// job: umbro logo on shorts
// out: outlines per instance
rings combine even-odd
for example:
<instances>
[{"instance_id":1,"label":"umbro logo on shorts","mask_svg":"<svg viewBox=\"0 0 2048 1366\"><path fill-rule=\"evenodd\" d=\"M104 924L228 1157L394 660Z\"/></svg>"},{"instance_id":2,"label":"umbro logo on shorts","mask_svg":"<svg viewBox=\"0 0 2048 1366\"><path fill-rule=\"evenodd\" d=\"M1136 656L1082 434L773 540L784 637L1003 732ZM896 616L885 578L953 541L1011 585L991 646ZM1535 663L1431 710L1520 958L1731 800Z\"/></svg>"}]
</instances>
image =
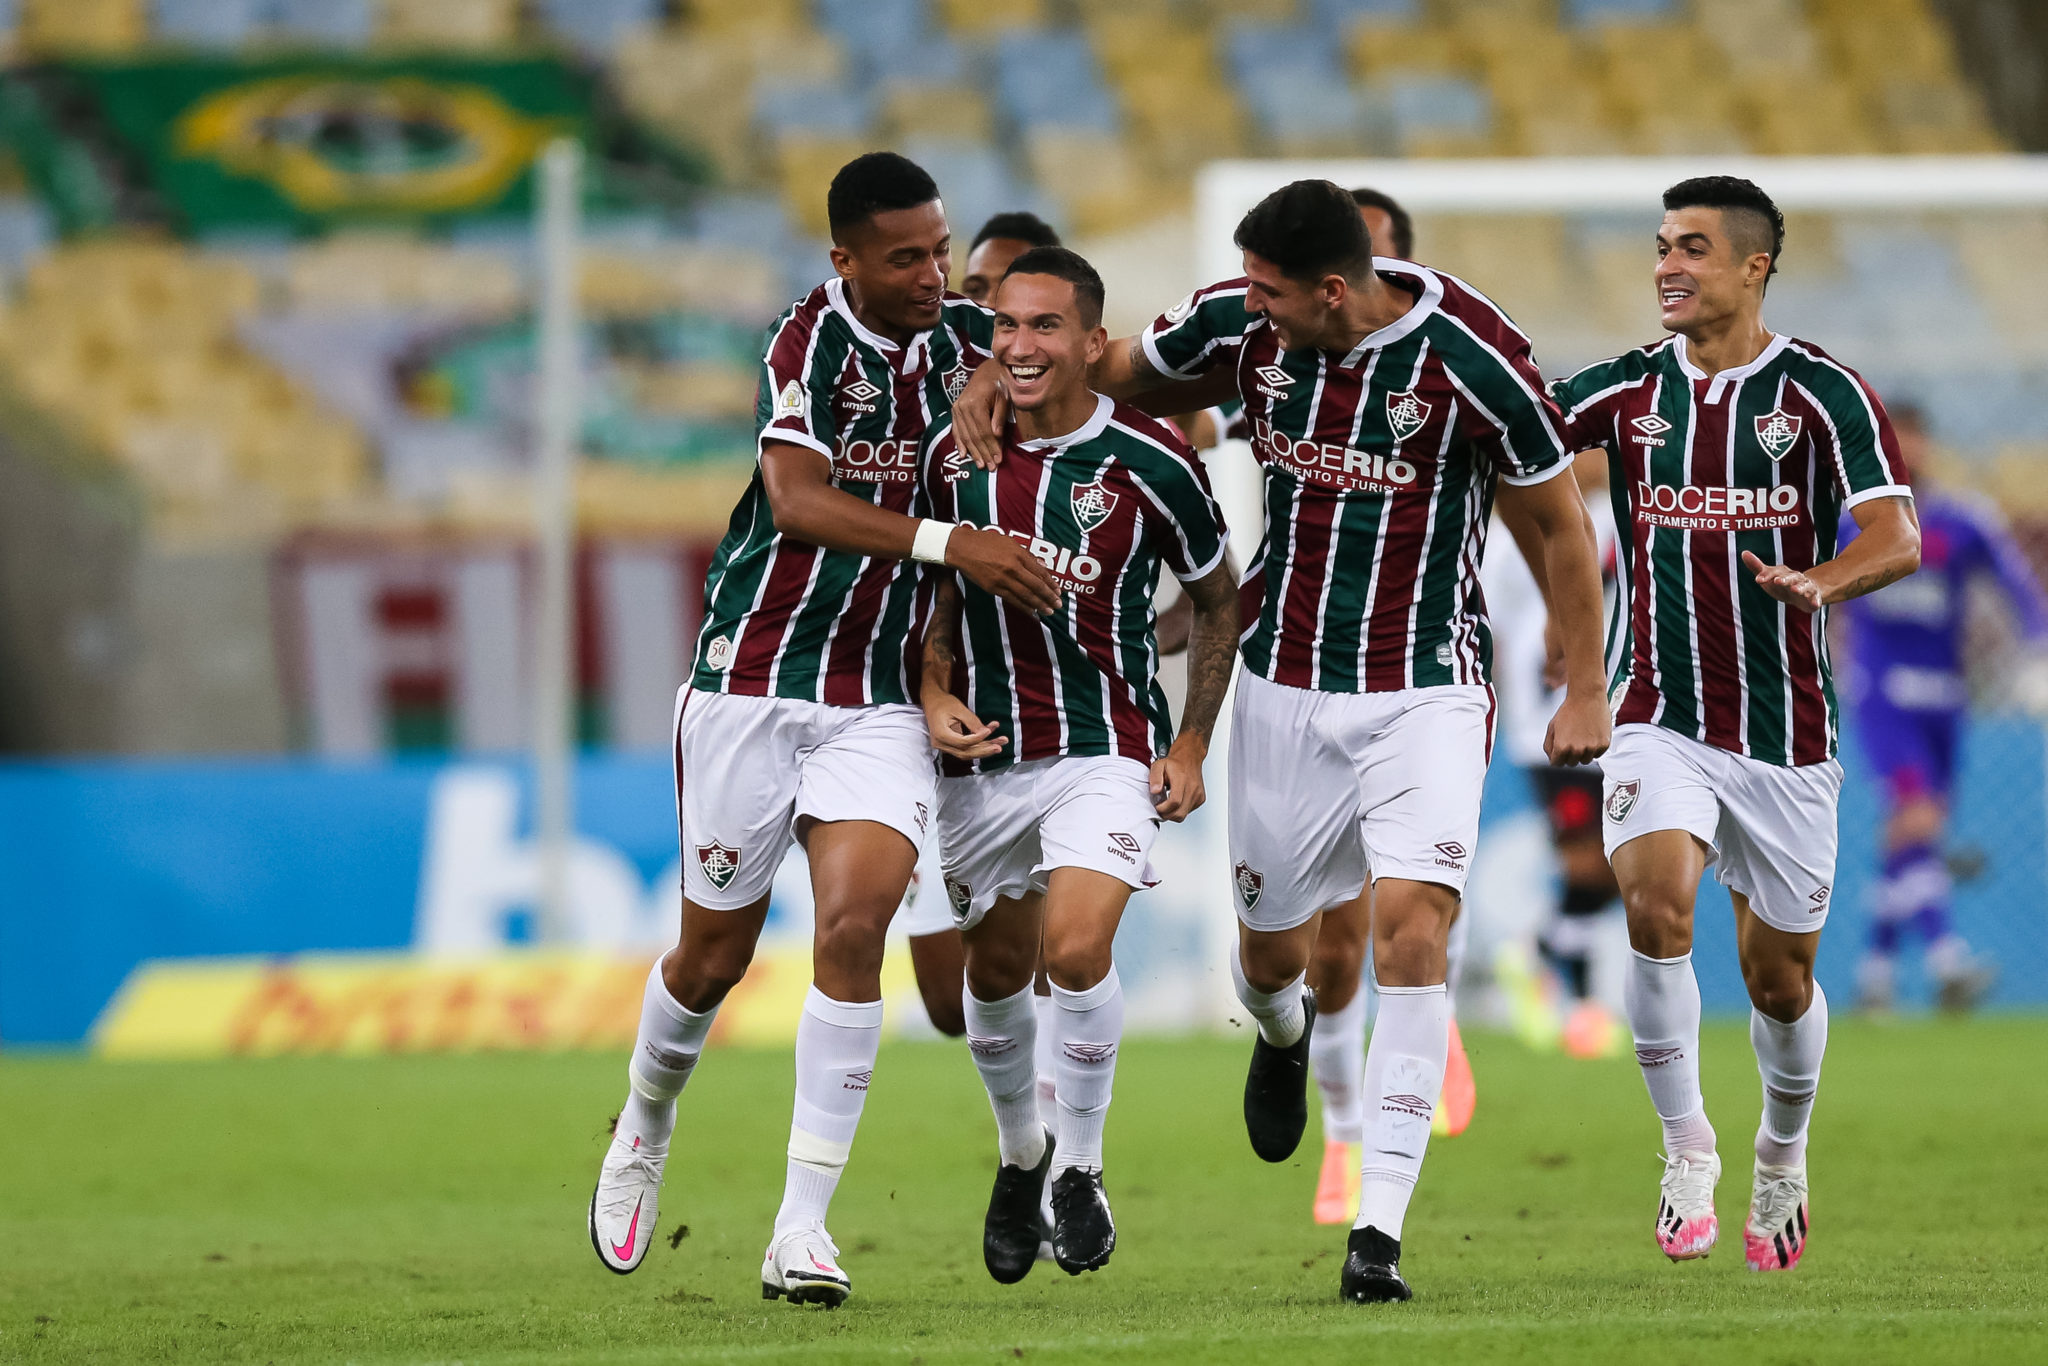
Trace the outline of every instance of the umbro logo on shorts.
<instances>
[{"instance_id":1,"label":"umbro logo on shorts","mask_svg":"<svg viewBox=\"0 0 2048 1366\"><path fill-rule=\"evenodd\" d=\"M1387 1094L1383 1099L1381 1107L1383 1111L1407 1115L1425 1120L1433 1118L1433 1106L1425 1099L1417 1095L1406 1093Z\"/></svg>"},{"instance_id":2,"label":"umbro logo on shorts","mask_svg":"<svg viewBox=\"0 0 2048 1366\"><path fill-rule=\"evenodd\" d=\"M740 868L741 851L714 841L707 844L697 845L695 851L702 871L708 881L717 889L723 890L730 885Z\"/></svg>"},{"instance_id":3,"label":"umbro logo on shorts","mask_svg":"<svg viewBox=\"0 0 2048 1366\"><path fill-rule=\"evenodd\" d=\"M1616 783L1606 802L1606 815L1609 820L1619 824L1625 822L1639 800L1642 780L1629 780Z\"/></svg>"},{"instance_id":4,"label":"umbro logo on shorts","mask_svg":"<svg viewBox=\"0 0 2048 1366\"><path fill-rule=\"evenodd\" d=\"M923 802L916 802L915 806L916 812L915 819L920 835L926 834L929 816L929 809L927 804Z\"/></svg>"},{"instance_id":5,"label":"umbro logo on shorts","mask_svg":"<svg viewBox=\"0 0 2048 1366\"><path fill-rule=\"evenodd\" d=\"M1821 887L1809 895L1808 899L1810 906L1809 914L1819 914L1825 911L1828 905L1832 890L1828 887Z\"/></svg>"},{"instance_id":6,"label":"umbro logo on shorts","mask_svg":"<svg viewBox=\"0 0 2048 1366\"><path fill-rule=\"evenodd\" d=\"M1438 842L1434 847L1440 856L1433 861L1440 866L1462 871L1468 852L1465 846L1455 841Z\"/></svg>"},{"instance_id":7,"label":"umbro logo on shorts","mask_svg":"<svg viewBox=\"0 0 2048 1366\"><path fill-rule=\"evenodd\" d=\"M1235 865L1234 876L1237 892L1247 912L1255 908L1261 896L1263 887L1263 876L1244 861L1240 861Z\"/></svg>"},{"instance_id":8,"label":"umbro logo on shorts","mask_svg":"<svg viewBox=\"0 0 2048 1366\"><path fill-rule=\"evenodd\" d=\"M1109 837L1108 852L1134 865L1141 848L1140 842L1132 835L1122 832L1112 832Z\"/></svg>"}]
</instances>

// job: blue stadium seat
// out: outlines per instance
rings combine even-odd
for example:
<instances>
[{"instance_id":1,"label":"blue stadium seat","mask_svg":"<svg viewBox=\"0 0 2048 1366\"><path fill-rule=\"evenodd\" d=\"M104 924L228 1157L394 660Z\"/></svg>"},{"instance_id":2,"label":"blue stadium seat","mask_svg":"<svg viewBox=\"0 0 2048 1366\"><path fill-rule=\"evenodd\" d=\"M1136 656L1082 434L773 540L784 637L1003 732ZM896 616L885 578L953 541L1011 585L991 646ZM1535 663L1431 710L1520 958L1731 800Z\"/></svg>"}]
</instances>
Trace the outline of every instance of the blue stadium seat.
<instances>
[{"instance_id":1,"label":"blue stadium seat","mask_svg":"<svg viewBox=\"0 0 2048 1366\"><path fill-rule=\"evenodd\" d=\"M1566 22L1575 25L1595 25L1613 23L1672 22L1682 17L1679 0L1564 0L1563 9Z\"/></svg>"},{"instance_id":2,"label":"blue stadium seat","mask_svg":"<svg viewBox=\"0 0 2048 1366\"><path fill-rule=\"evenodd\" d=\"M1022 209L1050 217L1044 196L1020 183L1002 156L992 147L980 143L924 138L908 140L901 151L928 171L939 186L955 242L955 259L963 262L973 235L984 221L995 213Z\"/></svg>"},{"instance_id":3,"label":"blue stadium seat","mask_svg":"<svg viewBox=\"0 0 2048 1366\"><path fill-rule=\"evenodd\" d=\"M151 13L153 35L160 41L200 47L229 48L242 46L267 17L265 0L152 0Z\"/></svg>"},{"instance_id":4,"label":"blue stadium seat","mask_svg":"<svg viewBox=\"0 0 2048 1366\"><path fill-rule=\"evenodd\" d=\"M1380 24L1413 24L1421 22L1423 15L1421 0L1311 0L1309 11L1314 22L1328 33L1339 36L1360 20L1368 20Z\"/></svg>"},{"instance_id":5,"label":"blue stadium seat","mask_svg":"<svg viewBox=\"0 0 2048 1366\"><path fill-rule=\"evenodd\" d=\"M779 84L770 78L755 85L754 111L756 122L770 133L799 132L858 136L868 131L875 119L872 97L864 90L804 83Z\"/></svg>"},{"instance_id":6,"label":"blue stadium seat","mask_svg":"<svg viewBox=\"0 0 2048 1366\"><path fill-rule=\"evenodd\" d=\"M1232 24L1225 39L1226 61L1240 84L1259 78L1259 73L1278 72L1308 81L1322 76L1341 84L1344 78L1340 62L1340 50L1329 34L1308 25L1278 25L1250 22Z\"/></svg>"},{"instance_id":7,"label":"blue stadium seat","mask_svg":"<svg viewBox=\"0 0 2048 1366\"><path fill-rule=\"evenodd\" d=\"M920 45L933 31L925 0L816 0L816 13L820 27L840 40L850 50L863 56L876 56Z\"/></svg>"},{"instance_id":8,"label":"blue stadium seat","mask_svg":"<svg viewBox=\"0 0 2048 1366\"><path fill-rule=\"evenodd\" d=\"M1397 138L1404 140L1420 134L1448 134L1482 136L1489 130L1492 120L1491 100L1486 90L1469 79L1451 76L1403 76L1380 83Z\"/></svg>"},{"instance_id":9,"label":"blue stadium seat","mask_svg":"<svg viewBox=\"0 0 2048 1366\"><path fill-rule=\"evenodd\" d=\"M957 41L945 36L932 36L910 44L872 48L857 54L867 72L873 79L919 85L964 85L973 83L972 65L965 50Z\"/></svg>"},{"instance_id":10,"label":"blue stadium seat","mask_svg":"<svg viewBox=\"0 0 2048 1366\"><path fill-rule=\"evenodd\" d=\"M996 46L998 102L1002 111L1021 128L1064 128L1111 132L1119 125L1118 111L1087 40L1078 31L1059 30L1007 34Z\"/></svg>"},{"instance_id":11,"label":"blue stadium seat","mask_svg":"<svg viewBox=\"0 0 2048 1366\"><path fill-rule=\"evenodd\" d=\"M276 0L271 17L281 37L313 44L346 47L361 47L368 44L375 30L377 17L375 0Z\"/></svg>"},{"instance_id":12,"label":"blue stadium seat","mask_svg":"<svg viewBox=\"0 0 2048 1366\"><path fill-rule=\"evenodd\" d=\"M542 19L554 33L580 47L594 51L610 51L624 35L635 29L651 25L659 20L662 8L660 0L540 0L538 7Z\"/></svg>"},{"instance_id":13,"label":"blue stadium seat","mask_svg":"<svg viewBox=\"0 0 2048 1366\"><path fill-rule=\"evenodd\" d=\"M1278 67L1258 68L1240 83L1240 92L1251 113L1268 138L1281 145L1304 142L1358 141L1360 151L1372 150L1372 120L1367 105L1358 92L1341 78L1314 71L1294 75Z\"/></svg>"}]
</instances>

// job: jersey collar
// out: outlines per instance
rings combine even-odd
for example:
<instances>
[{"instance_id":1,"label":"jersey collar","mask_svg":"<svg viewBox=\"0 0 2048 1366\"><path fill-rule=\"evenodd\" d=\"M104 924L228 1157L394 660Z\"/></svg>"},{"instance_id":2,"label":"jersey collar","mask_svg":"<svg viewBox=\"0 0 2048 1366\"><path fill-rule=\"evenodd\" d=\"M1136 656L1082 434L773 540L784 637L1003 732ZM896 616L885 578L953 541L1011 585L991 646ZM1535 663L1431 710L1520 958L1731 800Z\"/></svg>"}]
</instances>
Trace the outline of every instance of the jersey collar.
<instances>
[{"instance_id":1,"label":"jersey collar","mask_svg":"<svg viewBox=\"0 0 2048 1366\"><path fill-rule=\"evenodd\" d=\"M1426 268L1393 258L1374 257L1373 266L1377 274L1403 277L1419 286L1417 301L1402 317L1365 337L1339 362L1345 367L1354 368L1361 364L1371 351L1388 346L1406 336L1422 324L1440 305L1444 292L1441 278Z\"/></svg>"},{"instance_id":2,"label":"jersey collar","mask_svg":"<svg viewBox=\"0 0 2048 1366\"><path fill-rule=\"evenodd\" d=\"M844 278L834 275L825 284L829 307L838 314L859 339L889 355L891 366L899 373L908 374L923 360L929 343L930 332L919 332L905 348L866 327L858 318L846 298Z\"/></svg>"},{"instance_id":3,"label":"jersey collar","mask_svg":"<svg viewBox=\"0 0 2048 1366\"><path fill-rule=\"evenodd\" d=\"M1745 379L1765 368L1785 349L1791 339L1787 335L1774 333L1757 357L1744 365L1721 371L1712 378L1705 401L1710 404L1719 402L1731 384ZM1690 380L1695 382L1709 377L1689 359L1685 335L1674 334L1673 354L1682 372Z\"/></svg>"},{"instance_id":4,"label":"jersey collar","mask_svg":"<svg viewBox=\"0 0 2048 1366\"><path fill-rule=\"evenodd\" d=\"M1058 437L1021 440L1017 444L1020 449L1032 451L1056 451L1098 437L1109 424L1114 408L1114 401L1105 395L1098 394L1096 408L1084 423L1073 431Z\"/></svg>"}]
</instances>

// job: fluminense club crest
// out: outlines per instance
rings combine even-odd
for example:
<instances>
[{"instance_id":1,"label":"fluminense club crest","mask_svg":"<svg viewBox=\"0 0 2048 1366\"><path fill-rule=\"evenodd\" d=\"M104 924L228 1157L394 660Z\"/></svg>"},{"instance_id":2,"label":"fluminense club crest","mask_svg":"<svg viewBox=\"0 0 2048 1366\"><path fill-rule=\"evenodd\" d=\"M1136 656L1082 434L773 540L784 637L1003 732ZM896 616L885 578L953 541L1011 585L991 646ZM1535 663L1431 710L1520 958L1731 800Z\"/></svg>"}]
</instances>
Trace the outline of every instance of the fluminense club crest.
<instances>
[{"instance_id":1,"label":"fluminense club crest","mask_svg":"<svg viewBox=\"0 0 2048 1366\"><path fill-rule=\"evenodd\" d=\"M717 841L706 844L697 845L695 851L700 867L706 878L716 889L723 890L728 887L736 876L741 864L741 851Z\"/></svg>"},{"instance_id":2,"label":"fluminense club crest","mask_svg":"<svg viewBox=\"0 0 2048 1366\"><path fill-rule=\"evenodd\" d=\"M1263 876L1245 861L1240 861L1235 865L1234 874L1237 891L1244 906L1247 911L1254 909L1260 898L1263 888Z\"/></svg>"},{"instance_id":3,"label":"fluminense club crest","mask_svg":"<svg viewBox=\"0 0 2048 1366\"><path fill-rule=\"evenodd\" d=\"M1425 425L1433 409L1433 405L1422 402L1413 389L1408 391L1390 392L1386 398L1386 408L1389 424L1397 441L1402 441L1413 435Z\"/></svg>"},{"instance_id":4,"label":"fluminense club crest","mask_svg":"<svg viewBox=\"0 0 2048 1366\"><path fill-rule=\"evenodd\" d=\"M1802 420L1799 416L1788 414L1780 408L1755 418L1755 430L1758 441L1771 460L1781 460L1790 450L1800 435Z\"/></svg>"},{"instance_id":5,"label":"fluminense club crest","mask_svg":"<svg viewBox=\"0 0 2048 1366\"><path fill-rule=\"evenodd\" d=\"M971 371L963 362L946 374L943 381L943 386L948 398L949 402L957 402L971 376Z\"/></svg>"},{"instance_id":6,"label":"fluminense club crest","mask_svg":"<svg viewBox=\"0 0 2048 1366\"><path fill-rule=\"evenodd\" d=\"M1641 789L1641 780L1629 780L1616 783L1606 802L1606 814L1608 819L1618 824L1624 823L1639 800Z\"/></svg>"},{"instance_id":7,"label":"fluminense club crest","mask_svg":"<svg viewBox=\"0 0 2048 1366\"><path fill-rule=\"evenodd\" d=\"M1091 483L1073 486L1071 494L1073 512L1080 530L1084 533L1092 532L1107 520L1117 503L1118 495L1112 492L1099 479Z\"/></svg>"}]
</instances>

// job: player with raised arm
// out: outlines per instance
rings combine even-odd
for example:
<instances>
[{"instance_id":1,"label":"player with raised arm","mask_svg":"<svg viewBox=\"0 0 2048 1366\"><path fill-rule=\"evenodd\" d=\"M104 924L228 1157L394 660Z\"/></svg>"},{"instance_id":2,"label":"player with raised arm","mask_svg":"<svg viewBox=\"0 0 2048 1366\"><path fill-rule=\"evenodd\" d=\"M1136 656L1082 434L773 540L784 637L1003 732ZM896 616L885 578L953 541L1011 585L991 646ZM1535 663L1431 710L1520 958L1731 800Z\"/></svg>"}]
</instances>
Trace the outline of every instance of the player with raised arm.
<instances>
[{"instance_id":1,"label":"player with raised arm","mask_svg":"<svg viewBox=\"0 0 2048 1366\"><path fill-rule=\"evenodd\" d=\"M1019 256L995 293L995 358L1010 378L1013 417L999 469L980 469L941 426L928 445L925 480L934 515L1011 534L1059 576L1063 608L1037 619L941 572L926 641L923 701L932 740L943 756L939 812L946 887L965 943L967 1037L996 1118L1000 1159L984 1228L984 1261L995 1280L1011 1284L1028 1274L1040 1248L1040 1196L1050 1182L1055 1260L1071 1275L1106 1264L1116 1231L1103 1184L1103 1135L1125 1010L1111 944L1132 891L1154 884L1148 856L1161 820L1180 821L1203 803L1202 765L1236 657L1237 604L1223 521L1196 456L1167 425L1088 389L1088 365L1103 349L1101 280L1083 258L1057 247ZM1158 680L1152 604L1162 563L1185 583L1196 604L1181 731L1174 735ZM1035 1100L1033 980L1041 945L1055 1005L1057 1126L1043 1125Z\"/></svg>"},{"instance_id":2,"label":"player with raised arm","mask_svg":"<svg viewBox=\"0 0 2048 1366\"><path fill-rule=\"evenodd\" d=\"M629 1071L629 1089L589 1207L589 1238L605 1266L622 1274L638 1268L651 1242L679 1096L697 1063L720 1003L748 968L768 910L770 883L793 838L805 844L816 898L814 978L797 1031L795 1100L784 1195L762 1271L763 1295L836 1307L851 1289L824 1224L875 1066L881 1023L880 975L885 931L904 894L936 796L932 757L914 690L920 610L916 560L946 564L1032 613L1059 609L1055 579L1007 535L912 517L920 442L970 368L989 353L988 312L945 291L950 237L935 185L921 169L898 155L874 152L845 165L829 188L833 277L781 316L768 336L758 403L759 464L711 564L693 674L678 696L674 757L685 888L679 942L650 972Z\"/></svg>"},{"instance_id":3,"label":"player with raised arm","mask_svg":"<svg viewBox=\"0 0 2048 1366\"><path fill-rule=\"evenodd\" d=\"M1841 770L1836 760L1837 716L1824 635L1826 606L1880 589L1918 566L1919 532L1885 409L1860 377L1813 345L1766 329L1760 313L1783 247L1783 218L1767 194L1749 181L1718 175L1684 181L1665 191L1653 277L1667 339L1590 367L1554 387L1574 449L1609 453L1622 582L1608 646L1617 704L1615 742L1604 762L1604 843L1623 895L1632 953L1625 998L1639 1064L1663 1127L1666 1156L1654 1236L1673 1261L1705 1256L1719 1236L1713 1196L1721 1165L1699 1082L1700 995L1691 959L1695 889L1709 862L1730 893L1764 1099L1744 1249L1753 1270L1791 1269L1801 1259L1809 1229L1807 1133L1827 1037L1827 1004L1812 971L1832 892ZM1838 556L1836 527L1845 508L1862 531Z\"/></svg>"},{"instance_id":4,"label":"player with raised arm","mask_svg":"<svg viewBox=\"0 0 2048 1366\"><path fill-rule=\"evenodd\" d=\"M1971 582L1992 581L2013 610L2020 632L2037 651L2048 642L2048 597L1993 504L1945 488L1932 474L1923 419L1916 409L1892 407L1904 475L1911 484L1922 533L1921 570L1902 582L1855 601L1847 608L1851 710L1866 753L1885 781L1888 801L1882 867L1865 954L1858 967L1859 1007L1882 1011L1892 1004L1898 954L1908 933L1922 938L1939 1006L1964 1011L1981 999L1995 980L1995 967L1972 954L1950 917L1951 880L1943 842L1968 696L1963 654ZM1854 521L1844 520L1844 542L1857 534Z\"/></svg>"},{"instance_id":5,"label":"player with raised arm","mask_svg":"<svg viewBox=\"0 0 2048 1366\"><path fill-rule=\"evenodd\" d=\"M1199 290L1125 345L1110 347L1095 383L1125 392L1180 386L1168 400L1199 408L1234 393L1245 401L1254 452L1265 472L1265 541L1247 578L1262 607L1244 626L1229 762L1229 838L1241 938L1230 964L1240 999L1259 1026L1243 1099L1247 1129L1258 1156L1277 1163L1296 1150L1306 1124L1307 1059L1316 1008L1303 980L1323 911L1357 899L1372 874L1373 956L1381 1006L1365 1061L1363 1192L1340 1282L1347 1301L1408 1299L1398 1265L1404 1216L1423 1158L1448 1056L1446 944L1475 839L1491 734L1489 637L1475 582L1494 488L1526 505L1542 532L1551 584L1563 616L1571 688L1551 730L1553 760L1584 763L1605 749L1609 725L1599 661L1600 586L1589 520L1567 472L1571 465L1524 337L1486 298L1449 275L1374 254L1351 194L1327 181L1296 181L1260 201L1237 226L1247 276ZM988 409L963 397L955 425L963 443Z\"/></svg>"}]
</instances>

